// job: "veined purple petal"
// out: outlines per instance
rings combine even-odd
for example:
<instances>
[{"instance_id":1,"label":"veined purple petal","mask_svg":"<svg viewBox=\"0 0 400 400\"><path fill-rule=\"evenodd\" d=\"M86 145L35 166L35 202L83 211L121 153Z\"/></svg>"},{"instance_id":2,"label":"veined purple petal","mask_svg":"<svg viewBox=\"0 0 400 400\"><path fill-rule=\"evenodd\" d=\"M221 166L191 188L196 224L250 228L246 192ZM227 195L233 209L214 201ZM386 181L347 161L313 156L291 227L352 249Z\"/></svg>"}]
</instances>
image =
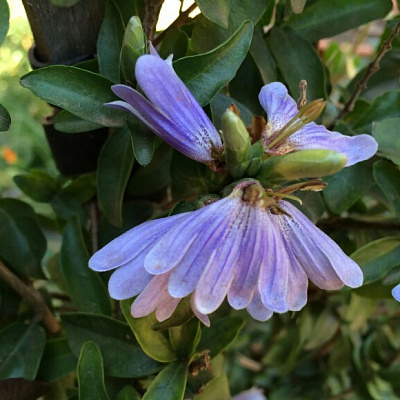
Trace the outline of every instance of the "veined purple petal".
<instances>
[{"instance_id":1,"label":"veined purple petal","mask_svg":"<svg viewBox=\"0 0 400 400\"><path fill-rule=\"evenodd\" d=\"M261 300L261 297L257 289L257 291L254 294L252 299L250 303L247 308L247 310L251 316L255 319L259 321L265 321L272 317L273 311L265 307Z\"/></svg>"},{"instance_id":2,"label":"veined purple petal","mask_svg":"<svg viewBox=\"0 0 400 400\"><path fill-rule=\"evenodd\" d=\"M263 257L264 253L263 248L265 239L263 235L264 231L261 222L264 212L256 207L251 211L249 224L252 226L246 239L242 240L240 252L241 256L238 260L234 278L228 292L228 301L231 306L236 309L242 309L248 306L256 289L259 275L260 267L263 261Z\"/></svg>"},{"instance_id":3,"label":"veined purple petal","mask_svg":"<svg viewBox=\"0 0 400 400\"><path fill-rule=\"evenodd\" d=\"M276 216L283 224L283 233L286 237L286 243L289 245L292 252L298 260L310 279L318 286L323 289L333 290L341 288L345 284L351 287L358 287L362 285L363 277L361 269L353 260L346 256L337 244L324 233L309 221L296 207L285 201L282 201L278 204L291 216L282 215Z\"/></svg>"},{"instance_id":4,"label":"veined purple petal","mask_svg":"<svg viewBox=\"0 0 400 400\"><path fill-rule=\"evenodd\" d=\"M392 291L392 295L396 300L400 302L400 284L396 286L395 286Z\"/></svg>"},{"instance_id":5,"label":"veined purple petal","mask_svg":"<svg viewBox=\"0 0 400 400\"><path fill-rule=\"evenodd\" d=\"M260 103L266 112L268 117L268 126L270 127L271 133L276 132L283 128L286 123L298 113L297 104L291 97L283 84L279 82L274 82L264 86L260 91L259 98Z\"/></svg>"},{"instance_id":6,"label":"veined purple petal","mask_svg":"<svg viewBox=\"0 0 400 400\"><path fill-rule=\"evenodd\" d=\"M194 302L194 296L192 295L190 299L191 305L192 310L197 318L205 325L208 327L210 327L210 322L209 317L205 314L200 313L196 308Z\"/></svg>"},{"instance_id":7,"label":"veined purple petal","mask_svg":"<svg viewBox=\"0 0 400 400\"><path fill-rule=\"evenodd\" d=\"M205 314L215 311L220 305L224 299L228 291L235 273L238 264L239 252L242 240L246 241L251 229L249 224L251 207L243 204L242 208L234 209L236 213L230 215L230 223L220 240L220 244L214 251L199 281L194 295L196 309Z\"/></svg>"},{"instance_id":8,"label":"veined purple petal","mask_svg":"<svg viewBox=\"0 0 400 400\"><path fill-rule=\"evenodd\" d=\"M144 260L148 252L144 251L126 264L116 269L111 276L108 283L108 289L111 297L117 300L127 299L137 295L143 290L153 277L153 275L149 274L144 268Z\"/></svg>"},{"instance_id":9,"label":"veined purple petal","mask_svg":"<svg viewBox=\"0 0 400 400\"><path fill-rule=\"evenodd\" d=\"M162 112L135 90L125 85L113 85L112 89L114 93L126 102L116 101L106 104L106 106L127 111L131 113L162 139L176 149L192 159L202 162L212 161L210 149L205 150L203 146L199 146L193 138L193 132L186 129L182 129L176 123L176 121L170 119Z\"/></svg>"},{"instance_id":10,"label":"veined purple petal","mask_svg":"<svg viewBox=\"0 0 400 400\"><path fill-rule=\"evenodd\" d=\"M203 152L210 153L211 145L217 147L221 147L221 140L217 131L201 107L168 63L156 56L152 55L144 55L138 59L135 69L136 79L146 95L155 106L162 111L164 115L174 123L180 131L185 132L190 135L196 148L202 148Z\"/></svg>"},{"instance_id":11,"label":"veined purple petal","mask_svg":"<svg viewBox=\"0 0 400 400\"><path fill-rule=\"evenodd\" d=\"M349 136L343 135L338 132L332 132L328 130L323 126L311 122L287 139L283 145L279 147L279 150L283 149L287 152L310 149L329 149L346 155L347 159L346 166L350 166L361 161L368 159L374 155L378 148L378 144L372 136L364 134L355 136Z\"/></svg>"},{"instance_id":12,"label":"veined purple petal","mask_svg":"<svg viewBox=\"0 0 400 400\"><path fill-rule=\"evenodd\" d=\"M304 307L307 301L308 277L296 258L292 253L290 247L286 245L287 249L290 259L290 266L288 276L287 297L286 297L288 308L288 310L294 311L298 311Z\"/></svg>"},{"instance_id":13,"label":"veined purple petal","mask_svg":"<svg viewBox=\"0 0 400 400\"><path fill-rule=\"evenodd\" d=\"M263 262L260 268L260 273L258 283L258 288L262 302L267 308L275 312L284 312L288 310L288 307L286 299L287 293L288 275L290 266L290 259L285 247L285 243L278 229L275 228L273 221L270 217L269 213L265 212L264 217L262 221L264 233L264 256Z\"/></svg>"},{"instance_id":14,"label":"veined purple petal","mask_svg":"<svg viewBox=\"0 0 400 400\"><path fill-rule=\"evenodd\" d=\"M169 318L173 313L181 300L181 299L174 298L169 295L168 299L166 299L157 306L156 311L156 319L160 322L161 322Z\"/></svg>"},{"instance_id":15,"label":"veined purple petal","mask_svg":"<svg viewBox=\"0 0 400 400\"><path fill-rule=\"evenodd\" d=\"M94 270L101 272L110 270L127 263L138 255L149 246L157 241L160 237L173 228L176 223L189 213L182 213L171 217L153 220L144 223L126 232L109 243L94 254L89 261L89 267Z\"/></svg>"},{"instance_id":16,"label":"veined purple petal","mask_svg":"<svg viewBox=\"0 0 400 400\"><path fill-rule=\"evenodd\" d=\"M227 216L237 203L236 201L230 198L225 198L189 214L185 219L159 241L148 254L145 261L145 267L148 272L152 274L161 274L170 270L176 266L187 257L191 257L189 250L193 244L195 248L202 243L202 239L198 239L216 218L221 221Z\"/></svg>"}]
</instances>

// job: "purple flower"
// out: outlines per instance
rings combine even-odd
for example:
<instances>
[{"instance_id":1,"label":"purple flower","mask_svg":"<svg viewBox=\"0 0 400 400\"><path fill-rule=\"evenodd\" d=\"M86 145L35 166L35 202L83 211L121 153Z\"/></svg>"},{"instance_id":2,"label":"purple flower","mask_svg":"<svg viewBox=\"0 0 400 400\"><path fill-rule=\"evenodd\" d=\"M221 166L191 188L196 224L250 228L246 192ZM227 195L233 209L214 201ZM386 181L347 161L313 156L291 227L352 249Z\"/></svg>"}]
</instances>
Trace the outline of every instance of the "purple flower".
<instances>
[{"instance_id":1,"label":"purple flower","mask_svg":"<svg viewBox=\"0 0 400 400\"><path fill-rule=\"evenodd\" d=\"M112 298L125 299L140 294L133 303L131 311L134 317L142 317L156 310L156 318L161 321L170 316L182 298L190 295L193 312L208 325L207 315L218 309L226 296L231 306L236 309L246 308L255 319L263 321L271 317L273 312L283 313L289 310L298 311L306 304L308 278L321 289L338 290L345 284L355 288L362 284L363 276L360 268L325 234L316 227L294 206L283 200L273 201L256 181L246 181L236 186L231 195L193 212L150 221L132 229L114 240L93 255L89 262L90 268L97 271L105 271L117 268L109 280L109 291Z\"/></svg>"},{"instance_id":2,"label":"purple flower","mask_svg":"<svg viewBox=\"0 0 400 400\"><path fill-rule=\"evenodd\" d=\"M208 163L213 162L215 153L219 151L222 145L219 133L196 100L174 71L172 65L172 59L163 60L152 47L152 54L141 56L136 63L135 71L136 79L149 101L137 91L128 86L122 85L114 85L111 90L124 101L116 101L106 104L107 106L127 111L131 113L162 139L170 145L188 157L199 162Z\"/></svg>"},{"instance_id":3,"label":"purple flower","mask_svg":"<svg viewBox=\"0 0 400 400\"><path fill-rule=\"evenodd\" d=\"M392 291L392 295L399 303L400 301L400 283L399 285L395 286Z\"/></svg>"},{"instance_id":4,"label":"purple flower","mask_svg":"<svg viewBox=\"0 0 400 400\"><path fill-rule=\"evenodd\" d=\"M371 157L376 153L378 146L373 137L364 134L352 137L343 135L337 132L331 132L324 127L313 122L310 122L283 141L269 147L269 150L273 154L280 155L295 151L309 149L326 149L333 150L346 155L347 159L346 167ZM298 113L296 102L289 96L286 87L282 84L278 82L274 82L263 87L259 95L260 103L267 113L268 117L268 121L266 129L263 134L263 142L266 147L274 141L281 133L282 128Z\"/></svg>"}]
</instances>

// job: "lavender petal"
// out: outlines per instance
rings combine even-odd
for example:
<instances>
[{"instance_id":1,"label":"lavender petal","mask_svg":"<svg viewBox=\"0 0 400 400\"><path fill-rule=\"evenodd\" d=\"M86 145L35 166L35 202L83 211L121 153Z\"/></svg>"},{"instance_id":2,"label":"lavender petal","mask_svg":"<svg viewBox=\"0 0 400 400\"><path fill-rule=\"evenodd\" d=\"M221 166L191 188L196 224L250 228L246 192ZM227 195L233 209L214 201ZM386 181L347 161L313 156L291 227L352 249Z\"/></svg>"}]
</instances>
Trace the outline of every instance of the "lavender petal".
<instances>
[{"instance_id":1,"label":"lavender petal","mask_svg":"<svg viewBox=\"0 0 400 400\"><path fill-rule=\"evenodd\" d=\"M396 286L395 286L392 291L392 295L396 300L400 302L400 284Z\"/></svg>"},{"instance_id":2,"label":"lavender petal","mask_svg":"<svg viewBox=\"0 0 400 400\"><path fill-rule=\"evenodd\" d=\"M253 296L252 300L249 305L248 304L247 310L251 316L255 319L259 321L265 321L269 319L272 315L273 314L272 310L269 309L265 307L261 300L261 297L258 291L256 291Z\"/></svg>"}]
</instances>

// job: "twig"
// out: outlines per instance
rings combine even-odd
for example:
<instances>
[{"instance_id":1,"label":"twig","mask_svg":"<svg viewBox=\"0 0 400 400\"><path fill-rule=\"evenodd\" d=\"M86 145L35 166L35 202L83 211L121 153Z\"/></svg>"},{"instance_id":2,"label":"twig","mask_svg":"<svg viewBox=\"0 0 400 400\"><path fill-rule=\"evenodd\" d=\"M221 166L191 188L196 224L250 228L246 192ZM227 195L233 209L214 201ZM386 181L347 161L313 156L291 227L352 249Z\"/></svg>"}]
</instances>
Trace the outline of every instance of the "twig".
<instances>
[{"instance_id":1,"label":"twig","mask_svg":"<svg viewBox=\"0 0 400 400\"><path fill-rule=\"evenodd\" d=\"M92 251L93 254L98 251L99 248L98 243L98 212L96 199L94 197L88 204L90 219L91 223L90 232L91 239Z\"/></svg>"},{"instance_id":2,"label":"twig","mask_svg":"<svg viewBox=\"0 0 400 400\"><path fill-rule=\"evenodd\" d=\"M39 292L34 288L26 285L0 261L0 278L2 279L26 300L33 310L35 314L36 318L40 319L49 333L54 334L60 332L60 326L57 320L51 312Z\"/></svg>"},{"instance_id":3,"label":"twig","mask_svg":"<svg viewBox=\"0 0 400 400\"><path fill-rule=\"evenodd\" d=\"M354 230L362 229L371 230L400 230L400 223L396 222L381 222L369 221L357 220L350 218L329 218L331 219L320 220L317 224L318 227L322 229L328 229L335 228L333 229Z\"/></svg>"},{"instance_id":4,"label":"twig","mask_svg":"<svg viewBox=\"0 0 400 400\"><path fill-rule=\"evenodd\" d=\"M154 35L156 30L156 26L161 8L164 0L147 0L144 2L144 6L141 17L143 29L147 37L147 41L153 41Z\"/></svg>"},{"instance_id":5,"label":"twig","mask_svg":"<svg viewBox=\"0 0 400 400\"><path fill-rule=\"evenodd\" d=\"M174 28L178 28L186 23L189 18L189 14L193 11L194 11L197 6L194 2L188 9L180 13L178 17L175 20L175 21L156 37L153 41L153 45L156 46L162 41L165 36L170 30Z\"/></svg>"},{"instance_id":6,"label":"twig","mask_svg":"<svg viewBox=\"0 0 400 400\"><path fill-rule=\"evenodd\" d=\"M354 109L355 103L362 91L366 86L369 80L374 73L378 71L380 66L380 62L383 57L392 47L392 42L399 32L400 28L400 22L398 22L394 28L389 36L383 44L373 60L369 65L365 73L355 87L355 89L350 98L341 111L332 123L333 127L337 120L341 119Z\"/></svg>"}]
</instances>

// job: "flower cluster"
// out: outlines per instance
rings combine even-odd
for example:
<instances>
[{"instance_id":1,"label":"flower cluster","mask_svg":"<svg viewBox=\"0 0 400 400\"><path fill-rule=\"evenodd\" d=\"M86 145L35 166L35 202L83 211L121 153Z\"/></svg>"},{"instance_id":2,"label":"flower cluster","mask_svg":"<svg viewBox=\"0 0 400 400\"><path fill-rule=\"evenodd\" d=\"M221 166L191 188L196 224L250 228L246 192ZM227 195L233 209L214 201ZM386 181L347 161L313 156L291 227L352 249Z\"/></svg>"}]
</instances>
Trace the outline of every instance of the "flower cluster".
<instances>
[{"instance_id":1,"label":"flower cluster","mask_svg":"<svg viewBox=\"0 0 400 400\"><path fill-rule=\"evenodd\" d=\"M114 240L94 254L89 263L91 269L102 272L115 269L109 281L109 294L116 299L125 299L137 296L132 305L131 312L134 317L142 317L154 312L160 322L170 317L182 299L190 295L192 310L200 320L209 325L208 315L216 310L226 298L234 309L247 309L253 318L262 321L267 320L273 314L300 310L307 302L308 279L321 289L336 290L344 286L357 287L362 284L363 277L361 269L353 260L346 256L336 243L314 225L294 206L271 189L266 190L253 178L233 184L234 189L229 195L195 211L152 220L134 228ZM153 49L151 54L140 57L136 65L136 78L147 99L134 89L123 85L113 86L113 90L123 101L115 101L107 106L129 111L162 139L189 158L210 165L223 155L224 147L220 135L197 102L173 70L171 59L162 60ZM371 157L378 150L375 140L369 135L349 137L304 120L295 103L282 83L272 83L263 87L260 94L260 101L268 116L268 121L262 132L260 141L264 150L262 157L268 158L308 149L327 149L346 155L348 166Z\"/></svg>"}]
</instances>

